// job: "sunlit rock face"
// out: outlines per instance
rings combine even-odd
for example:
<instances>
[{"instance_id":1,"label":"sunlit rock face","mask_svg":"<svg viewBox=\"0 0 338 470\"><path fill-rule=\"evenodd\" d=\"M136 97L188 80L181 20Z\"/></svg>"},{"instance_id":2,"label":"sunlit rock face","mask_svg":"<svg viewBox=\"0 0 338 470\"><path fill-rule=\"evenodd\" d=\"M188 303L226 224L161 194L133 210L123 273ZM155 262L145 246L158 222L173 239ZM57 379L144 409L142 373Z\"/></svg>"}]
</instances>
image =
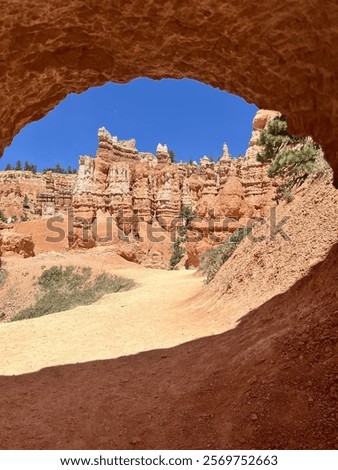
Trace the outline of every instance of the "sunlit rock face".
<instances>
[{"instance_id":1,"label":"sunlit rock face","mask_svg":"<svg viewBox=\"0 0 338 470\"><path fill-rule=\"evenodd\" d=\"M155 157L152 153L138 153L134 140L120 141L103 128L98 130L98 149L95 158L80 156L78 176L74 184L71 207L74 218L74 229L69 238L70 248L87 248L102 243L102 238L97 235L98 226L102 228L110 223L112 232L109 240L104 239L103 243L113 243L120 254L130 260L160 267L168 267L173 237L182 223L180 212L184 206L190 207L196 216L188 230L197 233L198 237L187 244L186 266L198 266L200 254L210 247L225 240L235 229L244 225L250 217L264 216L273 203L274 183L267 175L267 167L255 160L259 149L256 143L260 133L271 119L279 113L260 110L254 118L252 138L245 158L231 159L226 142L216 163L205 156L200 159L200 165L183 163L176 164L171 162L167 144L158 144ZM160 239L151 237L153 230L161 234Z\"/></svg>"},{"instance_id":2,"label":"sunlit rock face","mask_svg":"<svg viewBox=\"0 0 338 470\"><path fill-rule=\"evenodd\" d=\"M35 256L34 249L34 243L31 236L21 234L17 233L13 230L13 226L0 222L0 268L2 264L1 258L11 255L16 254L23 256L24 258L31 257Z\"/></svg>"},{"instance_id":3,"label":"sunlit rock face","mask_svg":"<svg viewBox=\"0 0 338 470\"><path fill-rule=\"evenodd\" d=\"M262 0L258 7L252 0L234 1L197 0L193 2L134 0L120 2L71 0L67 2L42 2L38 0L1 0L2 26L0 36L0 72L1 78L0 101L1 151L24 125L43 116L70 92L82 92L90 87L110 82L126 82L138 77L161 78L192 78L238 95L262 108L275 109L288 115L291 132L311 136L324 147L327 158L338 176L338 92L337 88L338 58L335 50L338 39L338 3L332 0L325 2L325 9L321 0Z\"/></svg>"},{"instance_id":4,"label":"sunlit rock face","mask_svg":"<svg viewBox=\"0 0 338 470\"><path fill-rule=\"evenodd\" d=\"M253 120L253 131L245 157L232 158L225 142L216 162L203 155L199 163L171 163L167 144L158 144L155 153L138 151L134 139L121 141L104 128L98 129L98 146L95 158L85 155L79 156L79 166L77 174L66 175L49 172L42 174L20 171L0 171L0 206L9 222L16 220L47 219L55 216L68 217L68 244L70 248L91 248L102 243L114 246L117 252L127 259L151 266L168 269L174 237L182 223L180 214L183 207L189 207L196 216L188 227L189 243L185 243L187 255L186 266L195 268L199 263L200 255L211 247L224 241L234 230L245 225L250 217L263 217L267 215L270 207L274 205L275 183L267 174L267 166L258 162L256 157L260 149L257 143L260 133L278 113L266 110L259 110Z\"/></svg>"},{"instance_id":5,"label":"sunlit rock face","mask_svg":"<svg viewBox=\"0 0 338 470\"><path fill-rule=\"evenodd\" d=\"M0 171L0 207L5 217L11 222L22 219L29 220L36 217L47 217L65 213L72 204L73 193L76 175L60 174L49 171L35 174L30 171L10 171Z\"/></svg>"}]
</instances>

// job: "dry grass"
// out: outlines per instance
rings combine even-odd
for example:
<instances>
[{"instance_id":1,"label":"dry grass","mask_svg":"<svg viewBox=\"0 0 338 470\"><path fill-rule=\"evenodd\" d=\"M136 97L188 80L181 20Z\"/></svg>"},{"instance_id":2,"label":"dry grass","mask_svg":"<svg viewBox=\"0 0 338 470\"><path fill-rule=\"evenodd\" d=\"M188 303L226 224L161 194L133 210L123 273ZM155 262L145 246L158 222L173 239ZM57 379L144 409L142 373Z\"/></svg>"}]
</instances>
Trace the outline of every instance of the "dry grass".
<instances>
[{"instance_id":1,"label":"dry grass","mask_svg":"<svg viewBox=\"0 0 338 470\"><path fill-rule=\"evenodd\" d=\"M37 281L42 295L38 299L34 305L22 310L12 318L12 321L34 318L71 309L78 306L85 305L89 305L100 299L103 295L131 289L135 284L133 280L104 273L98 275L91 281L91 268L87 267L79 268L73 266L69 266L65 268L61 266L55 266L43 272Z\"/></svg>"}]
</instances>

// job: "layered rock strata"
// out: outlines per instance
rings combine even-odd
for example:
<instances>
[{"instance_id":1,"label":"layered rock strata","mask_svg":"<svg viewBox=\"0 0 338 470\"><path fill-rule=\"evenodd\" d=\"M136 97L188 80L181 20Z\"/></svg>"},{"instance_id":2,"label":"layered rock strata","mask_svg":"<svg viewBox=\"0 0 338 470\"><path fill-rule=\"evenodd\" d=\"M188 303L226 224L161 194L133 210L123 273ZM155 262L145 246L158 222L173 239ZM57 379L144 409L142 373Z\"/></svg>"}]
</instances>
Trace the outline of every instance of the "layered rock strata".
<instances>
[{"instance_id":1,"label":"layered rock strata","mask_svg":"<svg viewBox=\"0 0 338 470\"><path fill-rule=\"evenodd\" d=\"M206 157L201 157L200 164L172 163L167 146L161 144L157 145L156 155L137 152L135 140L120 141L104 128L99 129L98 136L99 143L96 158L80 156L78 176L75 182L72 200L73 224L69 236L70 247L91 247L99 243L115 243L121 255L139 262L148 262L153 251L160 252L156 262L159 267L167 267L173 235L181 224L180 213L183 206L188 206L197 215L189 227L192 241L187 243L188 265L196 266L201 252L216 243L222 242L232 231L245 224L250 217L264 217L272 203L274 191L273 181L267 176L267 167L257 162L256 158L259 148L256 143L260 133L270 119L276 116L275 112L259 110L253 122L253 132L249 147L244 158L232 159L225 143L223 153L216 164ZM111 233L107 235L107 228L110 222ZM153 231L160 233L160 237L154 236ZM130 243L137 247L131 250Z\"/></svg>"}]
</instances>

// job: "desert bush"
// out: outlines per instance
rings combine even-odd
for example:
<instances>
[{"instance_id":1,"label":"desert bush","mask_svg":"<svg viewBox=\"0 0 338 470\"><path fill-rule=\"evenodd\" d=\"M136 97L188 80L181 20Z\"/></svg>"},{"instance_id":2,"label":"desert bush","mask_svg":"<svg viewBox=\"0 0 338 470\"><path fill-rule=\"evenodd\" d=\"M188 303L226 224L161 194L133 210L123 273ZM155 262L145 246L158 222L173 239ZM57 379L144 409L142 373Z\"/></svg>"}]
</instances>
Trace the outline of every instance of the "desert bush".
<instances>
[{"instance_id":1,"label":"desert bush","mask_svg":"<svg viewBox=\"0 0 338 470\"><path fill-rule=\"evenodd\" d=\"M322 170L324 160L322 151L319 145L315 144L310 137L296 136L289 133L287 123L286 116L281 115L270 121L266 129L263 130L257 142L261 149L257 156L257 160L263 163L271 163L268 172L268 176L272 178L277 177L281 180L277 189L275 198L277 202L280 200L291 201L293 196L292 189L301 186L310 175L318 172Z\"/></svg>"},{"instance_id":2,"label":"desert bush","mask_svg":"<svg viewBox=\"0 0 338 470\"><path fill-rule=\"evenodd\" d=\"M0 287L1 289L4 285L6 281L8 274L8 272L4 269L2 269L4 268L0 269Z\"/></svg>"},{"instance_id":3,"label":"desert bush","mask_svg":"<svg viewBox=\"0 0 338 470\"><path fill-rule=\"evenodd\" d=\"M242 240L251 232L252 228L250 227L246 227L238 229L222 244L218 246L207 251L202 255L200 263L200 269L206 276L206 283L208 283L214 278L216 274L224 263L229 259L236 249Z\"/></svg>"},{"instance_id":4,"label":"desert bush","mask_svg":"<svg viewBox=\"0 0 338 470\"><path fill-rule=\"evenodd\" d=\"M84 305L89 305L95 302L104 295L107 294L131 289L135 284L133 280L105 273L101 273L91 280L91 268L87 267L80 268L72 266L65 267L59 266L55 266L44 271L38 279L38 284L42 292L42 296L36 301L35 305L31 306L20 311L17 315L13 317L12 321L34 318L71 309L77 306Z\"/></svg>"},{"instance_id":5,"label":"desert bush","mask_svg":"<svg viewBox=\"0 0 338 470\"><path fill-rule=\"evenodd\" d=\"M3 211L0 209L0 221L6 223L8 222L8 220L4 215Z\"/></svg>"},{"instance_id":6,"label":"desert bush","mask_svg":"<svg viewBox=\"0 0 338 470\"><path fill-rule=\"evenodd\" d=\"M195 212L193 211L191 207L187 206L182 206L181 211L180 209L179 217L183 219L184 222L187 227L196 216Z\"/></svg>"},{"instance_id":7,"label":"desert bush","mask_svg":"<svg viewBox=\"0 0 338 470\"><path fill-rule=\"evenodd\" d=\"M171 257L169 263L170 269L173 269L179 262L182 258L186 250L182 247L181 242L182 244L182 239L178 236L174 243L173 241L172 248L172 252Z\"/></svg>"}]
</instances>

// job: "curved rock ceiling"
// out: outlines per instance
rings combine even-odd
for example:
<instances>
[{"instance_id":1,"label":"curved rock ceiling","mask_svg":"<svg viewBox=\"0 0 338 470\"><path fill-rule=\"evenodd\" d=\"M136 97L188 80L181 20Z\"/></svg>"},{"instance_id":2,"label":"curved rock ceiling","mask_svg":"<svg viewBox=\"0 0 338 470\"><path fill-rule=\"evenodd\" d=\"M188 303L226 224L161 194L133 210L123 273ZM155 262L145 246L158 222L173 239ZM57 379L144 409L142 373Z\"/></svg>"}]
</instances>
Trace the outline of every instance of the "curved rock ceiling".
<instances>
[{"instance_id":1,"label":"curved rock ceiling","mask_svg":"<svg viewBox=\"0 0 338 470\"><path fill-rule=\"evenodd\" d=\"M126 0L122 1L100 0L50 0L0 0L0 72L1 76L0 99L1 152L24 125L43 116L70 92L80 93L92 86L101 85L108 81L125 82L137 77L164 78L192 78L238 95L262 108L275 109L287 114L292 132L300 134L310 134L322 145L338 179L338 108L337 87L338 55L336 49L338 42L338 3L334 0L326 0L325 4L319 0L262 0L258 3L251 0L195 0L191 2L176 0Z\"/></svg>"}]
</instances>

